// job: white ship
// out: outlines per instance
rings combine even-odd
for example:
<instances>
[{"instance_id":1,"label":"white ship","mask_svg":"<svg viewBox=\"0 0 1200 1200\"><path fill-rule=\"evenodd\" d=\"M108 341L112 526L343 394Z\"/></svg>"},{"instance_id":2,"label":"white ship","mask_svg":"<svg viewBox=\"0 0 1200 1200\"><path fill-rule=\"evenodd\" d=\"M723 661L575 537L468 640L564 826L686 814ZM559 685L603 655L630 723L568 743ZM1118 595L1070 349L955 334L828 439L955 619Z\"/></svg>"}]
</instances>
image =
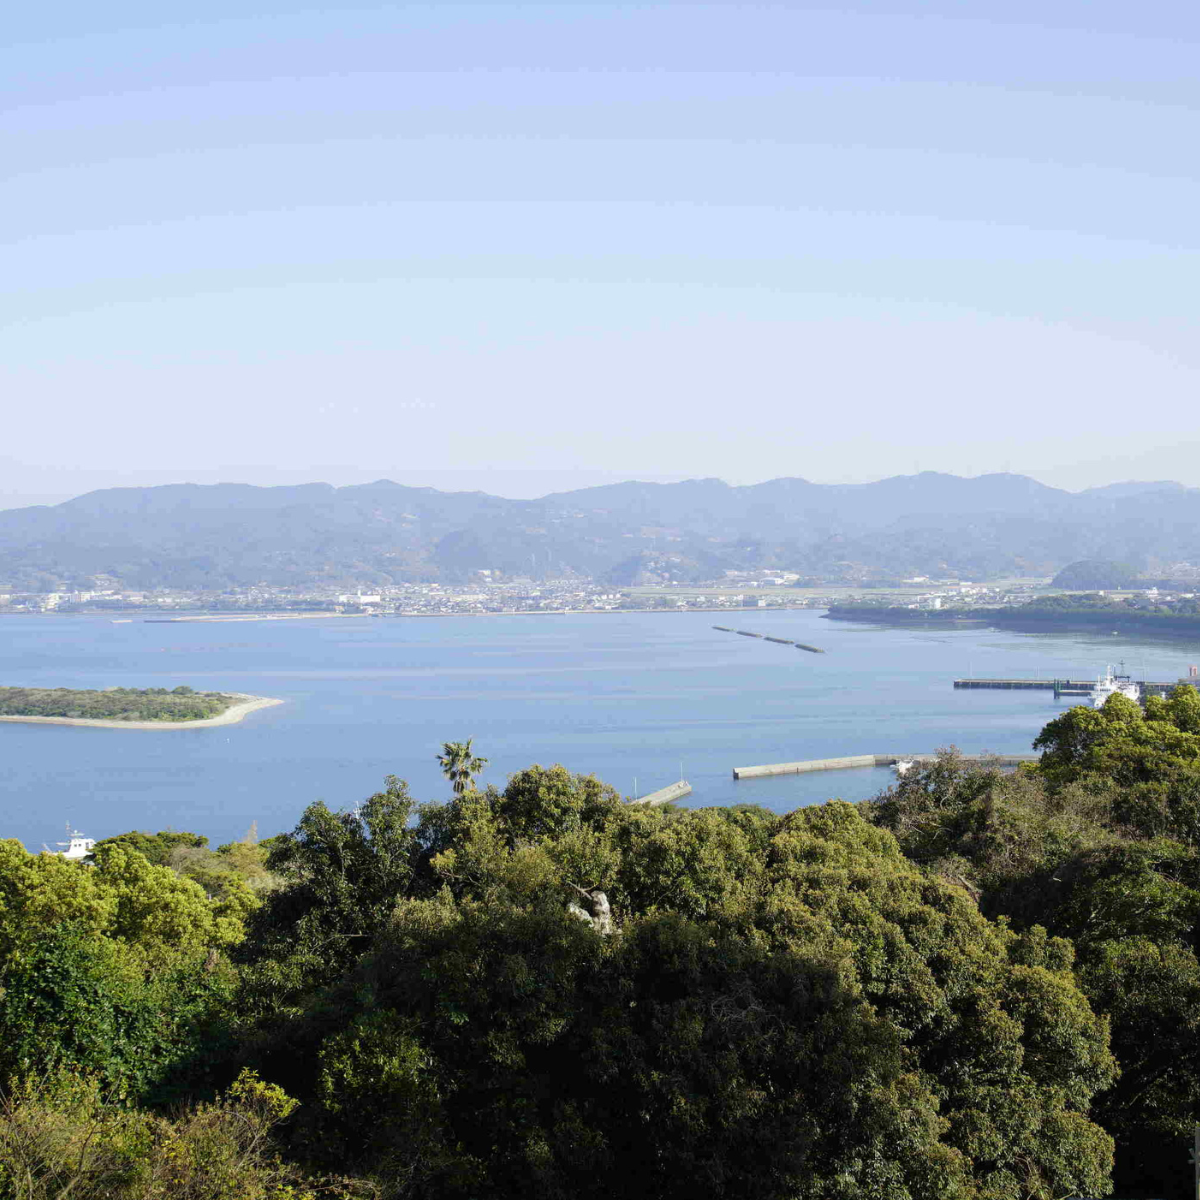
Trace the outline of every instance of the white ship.
<instances>
[{"instance_id":1,"label":"white ship","mask_svg":"<svg viewBox=\"0 0 1200 1200\"><path fill-rule=\"evenodd\" d=\"M1127 674L1115 673L1110 663L1104 676L1099 677L1091 693L1093 707L1101 709L1111 695L1118 694L1135 702L1140 701L1140 687Z\"/></svg>"},{"instance_id":2,"label":"white ship","mask_svg":"<svg viewBox=\"0 0 1200 1200\"><path fill-rule=\"evenodd\" d=\"M95 845L95 840L85 836L79 832L71 829L68 824L67 831L68 842L57 842L56 845L64 848L60 850L50 851L44 846L47 851L73 861L83 860L91 854Z\"/></svg>"}]
</instances>

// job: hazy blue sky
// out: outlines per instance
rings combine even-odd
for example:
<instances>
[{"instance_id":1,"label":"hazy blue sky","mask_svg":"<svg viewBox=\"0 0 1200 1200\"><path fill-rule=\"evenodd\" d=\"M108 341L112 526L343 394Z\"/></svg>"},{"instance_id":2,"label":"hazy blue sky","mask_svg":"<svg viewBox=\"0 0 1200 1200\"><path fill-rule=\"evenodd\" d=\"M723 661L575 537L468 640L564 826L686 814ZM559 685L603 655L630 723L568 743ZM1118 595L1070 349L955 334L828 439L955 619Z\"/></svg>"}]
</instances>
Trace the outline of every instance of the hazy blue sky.
<instances>
[{"instance_id":1,"label":"hazy blue sky","mask_svg":"<svg viewBox=\"0 0 1200 1200\"><path fill-rule=\"evenodd\" d=\"M66 0L8 7L0 62L0 506L63 498L99 486L193 480L360 482L377 477L520 496L624 477L857 481L921 469L1024 472L1069 488L1128 478L1174 478L1200 486L1200 6L1193 0L882 0L819 4L335 4Z\"/></svg>"}]
</instances>

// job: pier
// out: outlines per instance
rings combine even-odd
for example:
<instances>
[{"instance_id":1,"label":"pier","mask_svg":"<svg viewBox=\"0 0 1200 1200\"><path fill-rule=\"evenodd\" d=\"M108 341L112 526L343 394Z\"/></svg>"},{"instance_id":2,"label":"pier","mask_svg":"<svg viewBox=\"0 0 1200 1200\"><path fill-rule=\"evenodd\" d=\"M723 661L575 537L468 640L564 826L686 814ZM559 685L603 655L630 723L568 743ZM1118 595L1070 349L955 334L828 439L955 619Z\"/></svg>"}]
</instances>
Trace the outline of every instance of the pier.
<instances>
[{"instance_id":1,"label":"pier","mask_svg":"<svg viewBox=\"0 0 1200 1200\"><path fill-rule=\"evenodd\" d=\"M1055 698L1066 695L1090 696L1097 685L1095 680L1049 679L962 678L953 680L953 688L959 689L1044 690L1053 691ZM1170 682L1152 681L1134 681L1140 689L1141 698L1151 695L1166 696L1180 683L1195 683L1194 679L1182 679Z\"/></svg>"},{"instance_id":2,"label":"pier","mask_svg":"<svg viewBox=\"0 0 1200 1200\"><path fill-rule=\"evenodd\" d=\"M857 768L893 767L902 761L920 765L937 761L937 754L920 754L866 754L842 757L734 768L732 777L736 780ZM957 761L970 765L1018 766L1022 763L1039 761L1040 755L1034 754L960 755Z\"/></svg>"},{"instance_id":3,"label":"pier","mask_svg":"<svg viewBox=\"0 0 1200 1200\"><path fill-rule=\"evenodd\" d=\"M688 795L692 792L692 786L684 780L680 780L675 783L642 797L630 801L631 804L644 805L652 807L667 804Z\"/></svg>"}]
</instances>

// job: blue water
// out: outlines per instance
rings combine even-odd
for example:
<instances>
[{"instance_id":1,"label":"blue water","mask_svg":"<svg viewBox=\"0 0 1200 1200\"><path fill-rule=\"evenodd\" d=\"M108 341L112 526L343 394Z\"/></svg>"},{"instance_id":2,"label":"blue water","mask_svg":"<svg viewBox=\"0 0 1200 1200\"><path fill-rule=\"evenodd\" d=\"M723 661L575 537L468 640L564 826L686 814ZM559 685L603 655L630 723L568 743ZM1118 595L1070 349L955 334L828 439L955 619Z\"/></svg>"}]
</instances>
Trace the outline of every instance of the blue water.
<instances>
[{"instance_id":1,"label":"blue water","mask_svg":"<svg viewBox=\"0 0 1200 1200\"><path fill-rule=\"evenodd\" d=\"M280 697L287 702L227 727L174 731L115 730L0 722L0 837L17 837L32 848L59 838L66 822L97 838L130 829L187 829L207 834L214 844L241 836L255 820L261 837L293 826L304 806L316 799L347 808L379 788L388 772L406 778L419 799L442 799L448 791L435 759L442 742L471 736L490 764L482 780L502 784L508 774L537 761L596 774L628 795L656 790L685 774L694 786L690 805L754 802L781 811L836 796L858 800L888 786L890 771L878 769L733 782L734 766L859 753L923 752L952 743L967 751L1025 752L1043 724L1067 705L1044 692L954 692L950 681L958 675L1091 677L1122 656L1134 674L1170 680L1200 658L1200 642L1159 644L1074 635L884 629L820 619L815 611L733 614L631 614L410 619L347 618L245 623L115 624L101 617L11 617L0 619L0 685L87 687L188 685ZM824 646L825 656L712 630L718 622Z\"/></svg>"}]
</instances>

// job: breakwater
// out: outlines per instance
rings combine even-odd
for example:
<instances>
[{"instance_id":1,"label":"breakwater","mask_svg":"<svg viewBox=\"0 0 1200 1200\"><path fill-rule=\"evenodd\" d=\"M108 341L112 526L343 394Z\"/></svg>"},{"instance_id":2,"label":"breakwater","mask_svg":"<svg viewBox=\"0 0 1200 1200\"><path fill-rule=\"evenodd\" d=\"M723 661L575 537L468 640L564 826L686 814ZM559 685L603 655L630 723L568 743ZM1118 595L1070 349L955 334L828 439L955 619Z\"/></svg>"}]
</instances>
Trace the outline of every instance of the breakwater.
<instances>
[{"instance_id":1,"label":"breakwater","mask_svg":"<svg viewBox=\"0 0 1200 1200\"><path fill-rule=\"evenodd\" d=\"M851 756L733 768L733 778L736 780L847 769L883 767L893 767L902 762L909 762L918 765L936 761L937 754L864 754ZM958 762L974 765L1016 766L1022 763L1039 761L1040 755L1035 754L959 756Z\"/></svg>"},{"instance_id":2,"label":"breakwater","mask_svg":"<svg viewBox=\"0 0 1200 1200\"><path fill-rule=\"evenodd\" d=\"M631 804L645 805L653 807L669 803L688 795L693 791L690 783L682 780L642 797L630 801Z\"/></svg>"},{"instance_id":3,"label":"breakwater","mask_svg":"<svg viewBox=\"0 0 1200 1200\"><path fill-rule=\"evenodd\" d=\"M743 636L755 638L782 645L793 646L797 649L812 653L826 653L823 649L791 639L764 635L753 631L737 630L727 627L713 625L713 629L722 632L730 632Z\"/></svg>"}]
</instances>

